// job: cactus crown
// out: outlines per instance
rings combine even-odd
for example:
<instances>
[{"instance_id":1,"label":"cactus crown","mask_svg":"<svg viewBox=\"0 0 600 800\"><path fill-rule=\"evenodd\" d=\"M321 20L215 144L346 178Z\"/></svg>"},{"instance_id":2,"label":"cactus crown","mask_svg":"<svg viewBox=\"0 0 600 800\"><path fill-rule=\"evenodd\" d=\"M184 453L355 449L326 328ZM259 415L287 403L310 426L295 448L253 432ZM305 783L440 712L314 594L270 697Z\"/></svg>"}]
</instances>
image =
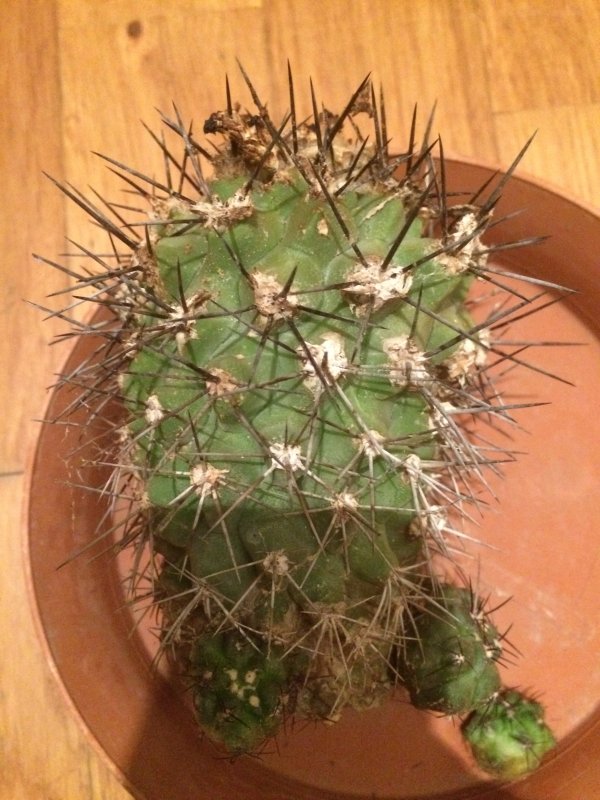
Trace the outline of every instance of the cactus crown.
<instances>
[{"instance_id":1,"label":"cactus crown","mask_svg":"<svg viewBox=\"0 0 600 800\"><path fill-rule=\"evenodd\" d=\"M526 148L502 179L454 202L446 191L442 142L416 141L414 118L406 151L393 157L388 148L384 105L366 78L337 116L319 107L312 92L313 119L297 121L290 74L290 111L277 126L244 72L256 109L249 113L230 101L206 120L203 132L218 142L212 155L179 116L162 121L184 144L181 158L157 136L167 168L162 183L108 158L127 185L150 205L142 222L125 221L115 205L108 204L115 219L68 186L60 187L108 232L117 254L113 261L89 254L100 269L80 275L76 291L92 288L91 301L112 309L111 319L88 329L103 340L97 362L63 378L78 387L79 399L102 413L108 398L116 398L127 416L116 425L119 456L113 479L115 502L133 498L122 541L151 551L147 572L163 624L162 647L176 657L192 686L195 709L204 731L236 753L256 749L290 711L333 721L346 704L361 708L378 702L398 680L406 684L419 705L460 714L489 701L500 686L496 663L502 652L501 638L458 589L444 588L432 559L450 559L462 541L456 522L476 500L487 471L513 454L490 449L468 434L472 420L510 421L510 410L493 384L490 358L518 361L502 344L501 332L532 301L519 289L482 319L472 316L472 285L479 280L499 292L504 282L488 261L495 247L481 243L504 184ZM457 662L466 649L473 654L468 668Z\"/></svg>"}]
</instances>

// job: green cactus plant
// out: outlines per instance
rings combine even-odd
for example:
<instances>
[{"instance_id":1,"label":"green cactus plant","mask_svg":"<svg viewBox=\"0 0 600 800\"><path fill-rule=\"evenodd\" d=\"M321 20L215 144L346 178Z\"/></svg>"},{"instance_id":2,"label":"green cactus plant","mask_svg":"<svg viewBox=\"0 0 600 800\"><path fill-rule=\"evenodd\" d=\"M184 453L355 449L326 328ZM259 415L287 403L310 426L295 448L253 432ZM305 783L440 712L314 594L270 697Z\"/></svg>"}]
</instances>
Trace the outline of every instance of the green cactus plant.
<instances>
[{"instance_id":1,"label":"green cactus plant","mask_svg":"<svg viewBox=\"0 0 600 800\"><path fill-rule=\"evenodd\" d=\"M477 761L485 770L505 780L511 780L522 776L538 768L542 759L556 744L555 738L544 720L544 711L541 704L515 689L506 689L493 697L487 704L477 708L465 721L462 727L463 736L470 746Z\"/></svg>"},{"instance_id":2,"label":"green cactus plant","mask_svg":"<svg viewBox=\"0 0 600 800\"><path fill-rule=\"evenodd\" d=\"M63 380L75 384L89 405L115 398L126 416L115 427L117 457L112 484L116 503L132 502L122 541L150 554L145 568L162 627L161 648L175 660L190 687L195 712L204 732L235 754L257 750L290 713L334 722L346 706L364 708L377 704L398 684L406 686L415 705L451 714L487 713L502 687L497 662L502 652L501 638L471 590L449 585L438 569L464 541L455 527L485 482L485 472L511 453L491 454L468 433L474 418L509 419L511 407L500 399L487 372L489 357L511 358L501 346L501 331L526 305L520 292L482 319L472 316L474 282L502 283L487 266L493 246L481 243L505 182L523 154L500 181L454 203L446 192L442 150L437 168L428 136L417 146L413 126L406 153L393 157L388 150L384 108L366 78L338 116L319 108L312 94L314 116L298 123L290 74L290 111L277 127L244 72L256 109L250 114L231 102L207 119L203 132L218 142L215 156L196 140L179 116L164 123L184 142L181 160L159 139L167 167L163 183L108 158L129 187L149 203L149 214L138 223L114 219L68 186L60 187L124 248L114 263L90 254L100 271L82 274L75 291L92 287L91 301L109 307L112 319L92 328L104 341L96 367L87 363ZM503 755L477 757L498 772ZM371 125L371 139L360 127Z\"/></svg>"}]
</instances>

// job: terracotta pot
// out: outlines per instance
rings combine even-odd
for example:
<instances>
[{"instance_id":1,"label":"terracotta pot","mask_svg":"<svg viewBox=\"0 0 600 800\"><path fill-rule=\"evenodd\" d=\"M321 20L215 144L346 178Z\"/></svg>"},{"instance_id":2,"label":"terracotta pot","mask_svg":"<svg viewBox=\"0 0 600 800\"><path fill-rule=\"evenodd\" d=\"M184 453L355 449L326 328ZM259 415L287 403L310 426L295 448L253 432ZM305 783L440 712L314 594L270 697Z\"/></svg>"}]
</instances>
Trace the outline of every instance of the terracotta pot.
<instances>
[{"instance_id":1,"label":"terracotta pot","mask_svg":"<svg viewBox=\"0 0 600 800\"><path fill-rule=\"evenodd\" d=\"M596 609L600 572L596 527L599 509L600 443L600 216L576 203L531 181L515 177L507 187L498 213L521 208L527 211L491 231L498 241L549 233L552 239L538 247L501 252L500 264L579 290L569 300L523 322L525 335L544 340L584 341L585 347L549 347L527 352L527 359L580 385L576 389L533 372L521 374L520 393L552 401L552 405L518 414L531 435L515 432L517 448L527 451L497 486L499 499L483 517L479 535L498 549L485 555L479 581L495 598L514 597L498 614L500 624L512 622L511 640L525 655L504 675L507 682L534 687L542 696L561 743L555 754L534 776L510 786L498 787L472 769L453 723L417 712L396 698L377 711L346 715L336 727L296 725L279 738L277 748L258 759L223 760L209 744L201 740L177 684L150 669L149 637L131 633L132 618L123 605L118 563L110 557L83 555L57 571L57 566L89 541L104 508L102 496L77 488L77 470L65 455L78 446L82 457L93 452L101 427L86 425L85 409L76 415L83 426L44 425L31 466L26 545L32 593L49 662L74 712L135 797L150 800L253 800L341 800L345 798L521 798L529 800L576 800L600 796L600 628ZM474 164L448 162L449 188L469 191L483 183L492 171ZM53 392L47 414L50 418L74 398L67 390ZM88 355L93 343L81 340L76 343L65 371ZM100 487L104 477L99 469L93 478Z\"/></svg>"}]
</instances>

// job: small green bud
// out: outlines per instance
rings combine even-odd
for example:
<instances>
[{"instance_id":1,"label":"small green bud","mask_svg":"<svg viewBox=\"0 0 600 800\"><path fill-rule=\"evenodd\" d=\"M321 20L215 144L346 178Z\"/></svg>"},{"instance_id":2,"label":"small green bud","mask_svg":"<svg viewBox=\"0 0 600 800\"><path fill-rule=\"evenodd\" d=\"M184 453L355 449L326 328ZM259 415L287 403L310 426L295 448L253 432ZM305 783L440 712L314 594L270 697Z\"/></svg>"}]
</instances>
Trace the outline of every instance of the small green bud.
<instances>
[{"instance_id":1,"label":"small green bud","mask_svg":"<svg viewBox=\"0 0 600 800\"><path fill-rule=\"evenodd\" d=\"M469 744L476 761L481 768L502 779L513 780L529 773L538 768L544 755L556 745L555 738L544 720L544 711L541 705L512 689L503 691L495 697L484 707L473 712L465 722L462 728L463 736Z\"/></svg>"}]
</instances>

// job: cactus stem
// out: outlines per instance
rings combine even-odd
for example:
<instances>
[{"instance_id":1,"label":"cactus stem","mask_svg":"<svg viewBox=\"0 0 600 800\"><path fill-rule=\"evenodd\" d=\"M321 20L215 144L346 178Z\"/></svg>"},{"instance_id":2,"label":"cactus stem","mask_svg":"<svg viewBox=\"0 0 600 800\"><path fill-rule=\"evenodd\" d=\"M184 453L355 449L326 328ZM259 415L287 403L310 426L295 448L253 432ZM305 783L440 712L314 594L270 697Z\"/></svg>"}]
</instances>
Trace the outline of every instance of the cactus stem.
<instances>
[{"instance_id":1,"label":"cactus stem","mask_svg":"<svg viewBox=\"0 0 600 800\"><path fill-rule=\"evenodd\" d=\"M547 293L562 288L541 279L525 279L488 261L498 253L542 241L535 236L493 245L481 244L507 176L482 185L465 204L449 196L442 138L431 140L435 106L417 143L415 105L407 151L390 159L384 98L366 75L337 116L325 110L310 81L311 121L298 122L293 75L288 61L289 111L275 124L245 71L239 66L257 111L241 112L225 79L225 108L205 119L203 133L221 137L204 148L174 104L171 118L159 115L168 135L149 132L163 157L164 177L156 179L107 156L100 156L147 210L107 201L94 190L90 200L71 186L54 183L108 233L108 252L95 254L71 242L94 268L74 270L40 258L76 282L67 306L54 314L71 326L69 334L98 338L95 356L58 379L77 393L57 422L71 425L70 414L83 402L105 426L119 453L107 452L90 465L113 469L104 486L91 489L109 504L97 533L113 549L132 546L135 564L129 587L143 613L156 612L161 629L159 649L177 662L190 685L196 714L204 730L234 753L257 752L292 712L333 722L345 706L374 706L395 684L404 684L416 705L455 715L497 709L493 720L473 718L473 737L505 727L497 663L510 664L519 652L489 621L490 605L471 589L446 584L439 571L461 574L454 561L477 539L464 530L494 494L488 478L519 453L486 440L484 425L502 430L517 427L514 410L539 405L504 399L500 381L508 371L521 366L550 376L526 351L551 344L505 337L513 324L550 304ZM74 310L84 301L115 314L109 322L79 323ZM117 512L124 521L120 541L113 545ZM109 415L113 400L125 411L116 423ZM523 725L534 730L530 708L525 704ZM501 730L506 750L515 753L514 741ZM509 176L523 157L525 146L510 167Z\"/></svg>"}]
</instances>

